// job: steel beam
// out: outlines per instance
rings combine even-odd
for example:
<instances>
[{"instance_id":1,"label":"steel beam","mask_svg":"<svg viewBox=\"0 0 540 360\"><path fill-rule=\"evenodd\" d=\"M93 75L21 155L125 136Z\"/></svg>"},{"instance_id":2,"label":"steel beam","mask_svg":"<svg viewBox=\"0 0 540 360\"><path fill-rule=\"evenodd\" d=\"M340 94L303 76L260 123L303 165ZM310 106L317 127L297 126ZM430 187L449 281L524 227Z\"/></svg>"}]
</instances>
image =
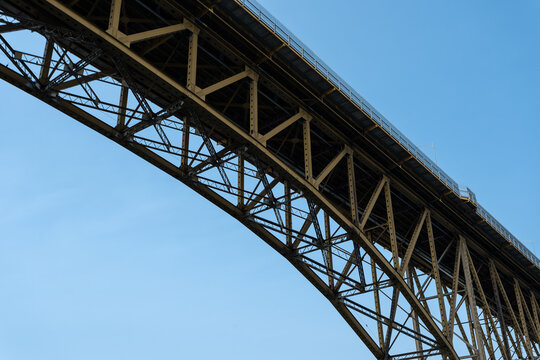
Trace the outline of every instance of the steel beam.
<instances>
[{"instance_id":1,"label":"steel beam","mask_svg":"<svg viewBox=\"0 0 540 360\"><path fill-rule=\"evenodd\" d=\"M288 127L302 118L309 121L313 118L305 111L301 109L300 111L272 129L263 135L259 134L258 139L262 144L266 146L267 141L269 140Z\"/></svg>"},{"instance_id":2,"label":"steel beam","mask_svg":"<svg viewBox=\"0 0 540 360\"><path fill-rule=\"evenodd\" d=\"M369 218L377 200L383 188L388 180L387 176L383 176L377 185L369 200L360 220L359 227L362 231L363 230Z\"/></svg>"},{"instance_id":3,"label":"steel beam","mask_svg":"<svg viewBox=\"0 0 540 360\"><path fill-rule=\"evenodd\" d=\"M187 29L186 24L182 23L151 30L142 32L128 35L123 34L123 35L118 37L118 40L124 44L129 47L134 43L145 41L159 37L171 34L182 31Z\"/></svg>"},{"instance_id":4,"label":"steel beam","mask_svg":"<svg viewBox=\"0 0 540 360\"><path fill-rule=\"evenodd\" d=\"M402 259L399 272L403 275L408 267L409 263L414 251L415 246L426 218L429 211L430 210L424 209L420 218L414 230L410 241L407 247L405 254Z\"/></svg>"},{"instance_id":5,"label":"steel beam","mask_svg":"<svg viewBox=\"0 0 540 360\"><path fill-rule=\"evenodd\" d=\"M468 301L467 307L472 324L472 328L471 335L473 339L473 345L476 341L476 354L479 360L486 360L484 349L484 346L482 338L482 331L477 311L476 301L476 297L472 280L467 246L465 238L461 236L459 241L461 248L461 260L465 277L465 282L466 294Z\"/></svg>"}]
</instances>

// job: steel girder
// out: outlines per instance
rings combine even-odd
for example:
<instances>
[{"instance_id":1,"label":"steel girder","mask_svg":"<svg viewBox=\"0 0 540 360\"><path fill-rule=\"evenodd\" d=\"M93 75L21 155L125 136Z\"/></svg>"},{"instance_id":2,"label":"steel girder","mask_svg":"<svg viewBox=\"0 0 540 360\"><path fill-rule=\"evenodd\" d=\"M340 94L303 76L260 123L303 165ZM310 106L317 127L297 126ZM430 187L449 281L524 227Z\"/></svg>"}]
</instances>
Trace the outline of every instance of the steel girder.
<instances>
[{"instance_id":1,"label":"steel girder","mask_svg":"<svg viewBox=\"0 0 540 360\"><path fill-rule=\"evenodd\" d=\"M540 327L535 289L528 289L516 278L508 288L508 274L500 271L500 264L475 258L466 236L456 231L454 240L442 245L437 242L432 210L424 204L417 213L413 228L403 236L396 219L393 180L382 173L369 192L357 190L358 165L364 157L347 144L315 175L313 166L312 137L317 135L312 114L300 107L269 131L261 134L259 118L260 75L246 64L244 70L202 88L197 87L197 75L200 29L187 18L179 19L178 24L128 35L119 31L121 0L112 1L108 28L100 28L58 0L46 0L47 9L70 21L65 25L49 23L15 11L7 2L0 2L3 13L1 20L14 34L0 34L0 48L9 65L0 65L0 77L74 118L148 161L196 191L245 225L282 255L326 297L377 359L477 358L533 358L540 355ZM186 84L181 84L132 49L132 42L176 35L188 31L189 44L186 56ZM243 127L207 101L207 97L233 84L246 88L248 128ZM295 164L267 144L278 135L285 141L302 144L302 165ZM340 202L323 191L332 176L341 176L349 194ZM17 42L17 32L34 31L41 40L41 49ZM299 139L282 133L296 125L301 134ZM439 263L454 256L453 269L440 268ZM478 278L479 269L484 265L489 272L490 280ZM429 253L419 254L419 242L426 242Z\"/></svg>"}]
</instances>

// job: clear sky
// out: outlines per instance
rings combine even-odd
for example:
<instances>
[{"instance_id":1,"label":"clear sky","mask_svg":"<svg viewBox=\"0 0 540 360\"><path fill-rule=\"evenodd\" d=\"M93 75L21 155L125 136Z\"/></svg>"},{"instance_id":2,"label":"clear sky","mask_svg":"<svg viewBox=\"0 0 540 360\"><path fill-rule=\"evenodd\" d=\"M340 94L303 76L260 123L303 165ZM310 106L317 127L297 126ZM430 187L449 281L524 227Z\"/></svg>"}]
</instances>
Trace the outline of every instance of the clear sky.
<instances>
[{"instance_id":1,"label":"clear sky","mask_svg":"<svg viewBox=\"0 0 540 360\"><path fill-rule=\"evenodd\" d=\"M12 360L235 359L301 359L362 358L365 348L327 301L282 258L242 226L189 189L103 137L5 83L0 83L2 128L0 140L0 358ZM469 186L483 205L533 251L538 240L540 157L540 1L370 1L260 0L279 19L430 156L434 142L438 164L459 183Z\"/></svg>"}]
</instances>

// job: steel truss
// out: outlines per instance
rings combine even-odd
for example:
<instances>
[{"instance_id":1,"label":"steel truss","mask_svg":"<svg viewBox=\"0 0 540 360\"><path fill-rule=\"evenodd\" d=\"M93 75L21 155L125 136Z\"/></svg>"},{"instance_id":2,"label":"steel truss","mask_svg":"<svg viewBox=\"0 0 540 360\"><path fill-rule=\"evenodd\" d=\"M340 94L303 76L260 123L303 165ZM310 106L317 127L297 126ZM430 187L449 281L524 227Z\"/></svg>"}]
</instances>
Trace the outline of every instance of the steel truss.
<instances>
[{"instance_id":1,"label":"steel truss","mask_svg":"<svg viewBox=\"0 0 540 360\"><path fill-rule=\"evenodd\" d=\"M522 359L540 357L540 318L536 292L500 270L501 265L492 260L480 258L465 234L455 231L452 240L441 245L432 210L426 203L416 209L412 228L407 231L396 221L394 180L382 172L369 191L357 189L360 166L365 158L345 142L323 169L314 171L312 137L317 136L314 116L299 106L280 122L262 132L259 120L260 75L247 64L240 72L200 88L197 79L200 28L186 18L175 24L128 35L120 31L122 1L112 0L108 28L100 28L58 0L44 0L50 7L79 25L65 27L36 20L1 2L0 48L3 54L0 77L102 134L184 183L238 220L283 256L327 298L377 359L422 359L435 358ZM175 36L179 33L189 37L185 82L180 84L131 48L133 44L151 39L157 48L161 38ZM213 93L234 84L245 89L249 100L246 105L249 127L243 127L207 101ZM303 163L293 162L268 144L277 137L300 144ZM340 176L345 188L346 197L332 196L325 192L331 176ZM31 46L21 41L21 32L36 39ZM490 274L489 279L479 277L481 267ZM299 138L289 130L294 126L301 130ZM439 266L443 261L453 263L451 268ZM420 242L430 251L419 251Z\"/></svg>"}]
</instances>

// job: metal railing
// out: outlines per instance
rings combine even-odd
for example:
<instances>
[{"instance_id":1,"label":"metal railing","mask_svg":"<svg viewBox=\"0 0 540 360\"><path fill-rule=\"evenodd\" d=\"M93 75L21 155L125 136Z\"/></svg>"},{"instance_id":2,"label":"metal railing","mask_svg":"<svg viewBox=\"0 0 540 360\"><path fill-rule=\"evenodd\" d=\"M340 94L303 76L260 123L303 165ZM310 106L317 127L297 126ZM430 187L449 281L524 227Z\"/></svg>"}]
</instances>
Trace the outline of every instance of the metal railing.
<instances>
[{"instance_id":1,"label":"metal railing","mask_svg":"<svg viewBox=\"0 0 540 360\"><path fill-rule=\"evenodd\" d=\"M477 213L483 218L498 232L510 242L525 256L534 263L538 267L540 267L540 260L508 230L499 222L484 208L478 204L477 207Z\"/></svg>"},{"instance_id":2,"label":"metal railing","mask_svg":"<svg viewBox=\"0 0 540 360\"><path fill-rule=\"evenodd\" d=\"M238 4L264 24L322 76L335 86L342 94L355 104L387 133L420 162L442 182L459 196L466 198L477 206L477 213L482 217L497 231L517 248L525 256L540 268L540 260L486 210L478 203L474 194L468 187L462 188L446 173L410 140L371 105L345 81L317 56L301 41L262 6L254 0L235 0Z\"/></svg>"}]
</instances>

